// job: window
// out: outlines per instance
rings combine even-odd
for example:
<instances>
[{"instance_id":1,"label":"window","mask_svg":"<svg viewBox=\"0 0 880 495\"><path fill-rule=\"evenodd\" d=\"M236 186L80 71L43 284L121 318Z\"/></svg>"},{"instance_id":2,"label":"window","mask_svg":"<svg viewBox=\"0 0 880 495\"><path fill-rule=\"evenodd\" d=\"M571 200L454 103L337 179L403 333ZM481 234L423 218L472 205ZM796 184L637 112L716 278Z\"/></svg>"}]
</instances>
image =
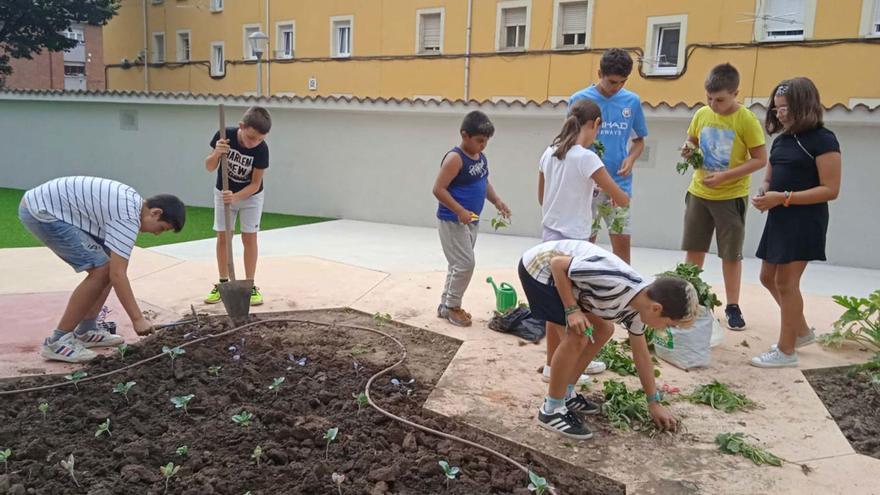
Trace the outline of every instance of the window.
<instances>
[{"instance_id":1,"label":"window","mask_svg":"<svg viewBox=\"0 0 880 495\"><path fill-rule=\"evenodd\" d=\"M341 58L346 57L350 57L352 53L353 16L340 16L338 17L331 17L331 52L332 56Z\"/></svg>"},{"instance_id":2,"label":"window","mask_svg":"<svg viewBox=\"0 0 880 495\"><path fill-rule=\"evenodd\" d=\"M880 0L875 0L873 7L873 15L871 25L871 34L880 35Z\"/></svg>"},{"instance_id":3,"label":"window","mask_svg":"<svg viewBox=\"0 0 880 495\"><path fill-rule=\"evenodd\" d=\"M275 58L286 59L290 59L294 57L295 52L294 21L286 21L284 22L276 23L276 43Z\"/></svg>"},{"instance_id":4,"label":"window","mask_svg":"<svg viewBox=\"0 0 880 495\"><path fill-rule=\"evenodd\" d=\"M758 0L755 22L755 31L756 39L766 41L802 40L811 37L816 8L816 0Z\"/></svg>"},{"instance_id":5,"label":"window","mask_svg":"<svg viewBox=\"0 0 880 495\"><path fill-rule=\"evenodd\" d=\"M863 0L859 35L867 37L880 37L880 0Z\"/></svg>"},{"instance_id":6,"label":"window","mask_svg":"<svg viewBox=\"0 0 880 495\"><path fill-rule=\"evenodd\" d=\"M63 32L64 36L70 39L75 40L82 44L85 42L84 37L84 33L83 29L79 28L70 27Z\"/></svg>"},{"instance_id":7,"label":"window","mask_svg":"<svg viewBox=\"0 0 880 495\"><path fill-rule=\"evenodd\" d=\"M256 60L257 58L253 50L253 44L250 39L250 35L254 34L260 31L260 24L254 24L252 25L243 25L243 59L248 60Z\"/></svg>"},{"instance_id":8,"label":"window","mask_svg":"<svg viewBox=\"0 0 880 495\"><path fill-rule=\"evenodd\" d=\"M225 61L224 42L213 42L211 45L211 75L216 76L221 76L225 74Z\"/></svg>"},{"instance_id":9,"label":"window","mask_svg":"<svg viewBox=\"0 0 880 495\"><path fill-rule=\"evenodd\" d=\"M165 63L166 59L165 54L165 33L153 33L152 38L153 41L152 46L152 63L160 64Z\"/></svg>"},{"instance_id":10,"label":"window","mask_svg":"<svg viewBox=\"0 0 880 495\"><path fill-rule=\"evenodd\" d=\"M554 12L554 41L553 48L583 48L589 45L589 35L592 17L592 2L564 0L556 0L556 6Z\"/></svg>"},{"instance_id":11,"label":"window","mask_svg":"<svg viewBox=\"0 0 880 495\"><path fill-rule=\"evenodd\" d=\"M417 40L416 53L421 54L440 54L442 50L444 15L444 9L425 9L417 11Z\"/></svg>"},{"instance_id":12,"label":"window","mask_svg":"<svg viewBox=\"0 0 880 495\"><path fill-rule=\"evenodd\" d=\"M674 16L667 16L649 17L647 29L645 67L647 73L651 75L672 75L680 73L683 67L687 19L687 15L678 15Z\"/></svg>"},{"instance_id":13,"label":"window","mask_svg":"<svg viewBox=\"0 0 880 495\"><path fill-rule=\"evenodd\" d=\"M501 49L525 49L525 42L527 23L527 10L525 7L502 9L502 42Z\"/></svg>"},{"instance_id":14,"label":"window","mask_svg":"<svg viewBox=\"0 0 880 495\"><path fill-rule=\"evenodd\" d=\"M222 0L210 0L210 11L213 12L220 12L223 10L224 6L224 1Z\"/></svg>"},{"instance_id":15,"label":"window","mask_svg":"<svg viewBox=\"0 0 880 495\"><path fill-rule=\"evenodd\" d=\"M64 75L68 77L72 77L85 76L85 65L64 64Z\"/></svg>"},{"instance_id":16,"label":"window","mask_svg":"<svg viewBox=\"0 0 880 495\"><path fill-rule=\"evenodd\" d=\"M187 62L191 60L191 32L188 30L177 31L176 60L179 62Z\"/></svg>"}]
</instances>

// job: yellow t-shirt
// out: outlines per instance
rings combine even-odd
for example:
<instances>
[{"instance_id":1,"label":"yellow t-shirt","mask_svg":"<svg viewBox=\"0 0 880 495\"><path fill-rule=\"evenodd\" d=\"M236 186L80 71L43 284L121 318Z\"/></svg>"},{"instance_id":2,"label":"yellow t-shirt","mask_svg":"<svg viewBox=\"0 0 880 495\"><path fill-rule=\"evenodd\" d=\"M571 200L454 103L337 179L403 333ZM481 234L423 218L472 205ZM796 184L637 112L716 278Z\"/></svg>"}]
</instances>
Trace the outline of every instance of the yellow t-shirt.
<instances>
[{"instance_id":1,"label":"yellow t-shirt","mask_svg":"<svg viewBox=\"0 0 880 495\"><path fill-rule=\"evenodd\" d=\"M756 116L744 106L740 106L737 111L729 115L720 115L711 110L707 105L697 111L692 120L688 129L688 135L697 139L704 158L703 168L695 170L688 191L695 196L710 200L724 200L748 196L750 184L750 174L714 188L707 187L702 181L707 173L721 172L738 167L750 159L749 149L765 144L764 131Z\"/></svg>"}]
</instances>

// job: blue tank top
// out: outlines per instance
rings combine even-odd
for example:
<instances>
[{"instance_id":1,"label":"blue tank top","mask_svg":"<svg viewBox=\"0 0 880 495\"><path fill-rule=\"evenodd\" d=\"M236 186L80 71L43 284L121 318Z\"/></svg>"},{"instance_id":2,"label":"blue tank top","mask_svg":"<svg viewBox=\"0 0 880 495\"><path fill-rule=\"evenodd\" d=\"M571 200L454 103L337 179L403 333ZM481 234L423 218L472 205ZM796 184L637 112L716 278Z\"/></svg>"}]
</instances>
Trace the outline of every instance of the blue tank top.
<instances>
[{"instance_id":1,"label":"blue tank top","mask_svg":"<svg viewBox=\"0 0 880 495\"><path fill-rule=\"evenodd\" d=\"M447 188L452 197L466 209L480 215L485 203L489 172L487 158L481 153L478 160L471 159L460 147L455 147L449 153L455 152L461 157L463 164L460 171L453 179ZM440 202L437 212L437 219L451 221L458 221L457 215Z\"/></svg>"}]
</instances>

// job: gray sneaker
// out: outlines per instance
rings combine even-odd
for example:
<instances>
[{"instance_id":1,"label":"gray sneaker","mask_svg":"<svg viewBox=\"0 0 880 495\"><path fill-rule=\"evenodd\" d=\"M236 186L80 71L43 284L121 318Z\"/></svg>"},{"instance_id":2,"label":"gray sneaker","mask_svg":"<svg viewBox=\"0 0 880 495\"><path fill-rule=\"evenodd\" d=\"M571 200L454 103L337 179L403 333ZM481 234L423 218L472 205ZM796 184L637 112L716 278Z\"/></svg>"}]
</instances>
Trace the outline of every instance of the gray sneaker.
<instances>
[{"instance_id":1,"label":"gray sneaker","mask_svg":"<svg viewBox=\"0 0 880 495\"><path fill-rule=\"evenodd\" d=\"M54 342L50 342L46 338L41 350L41 354L45 359L76 363L87 362L97 357L97 353L86 348L75 338L73 332L69 332L64 336Z\"/></svg>"},{"instance_id":2,"label":"gray sneaker","mask_svg":"<svg viewBox=\"0 0 880 495\"><path fill-rule=\"evenodd\" d=\"M809 333L804 336L797 336L796 341L795 348L798 349L814 343L815 343L816 339L815 329L810 327ZM778 350L778 345L773 343L770 348L772 350Z\"/></svg>"},{"instance_id":3,"label":"gray sneaker","mask_svg":"<svg viewBox=\"0 0 880 495\"><path fill-rule=\"evenodd\" d=\"M766 368L797 367L798 363L798 358L796 352L790 355L788 355L776 349L764 353L751 359L750 364L755 367Z\"/></svg>"}]
</instances>

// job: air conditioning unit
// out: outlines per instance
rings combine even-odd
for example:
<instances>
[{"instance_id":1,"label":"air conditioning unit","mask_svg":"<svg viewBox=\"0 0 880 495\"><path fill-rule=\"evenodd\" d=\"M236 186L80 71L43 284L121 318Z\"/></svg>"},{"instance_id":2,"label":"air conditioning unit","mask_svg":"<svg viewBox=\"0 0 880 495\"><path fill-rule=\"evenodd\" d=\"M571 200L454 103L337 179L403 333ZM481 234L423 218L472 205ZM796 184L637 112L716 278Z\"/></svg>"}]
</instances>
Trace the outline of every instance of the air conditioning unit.
<instances>
[{"instance_id":1,"label":"air conditioning unit","mask_svg":"<svg viewBox=\"0 0 880 495\"><path fill-rule=\"evenodd\" d=\"M281 49L277 49L275 50L274 51L274 57L277 59L281 59L294 58L295 55L294 52L287 53L285 50Z\"/></svg>"},{"instance_id":2,"label":"air conditioning unit","mask_svg":"<svg viewBox=\"0 0 880 495\"><path fill-rule=\"evenodd\" d=\"M310 77L308 83L308 89L311 91L316 91L317 89L317 79L314 77Z\"/></svg>"}]
</instances>

